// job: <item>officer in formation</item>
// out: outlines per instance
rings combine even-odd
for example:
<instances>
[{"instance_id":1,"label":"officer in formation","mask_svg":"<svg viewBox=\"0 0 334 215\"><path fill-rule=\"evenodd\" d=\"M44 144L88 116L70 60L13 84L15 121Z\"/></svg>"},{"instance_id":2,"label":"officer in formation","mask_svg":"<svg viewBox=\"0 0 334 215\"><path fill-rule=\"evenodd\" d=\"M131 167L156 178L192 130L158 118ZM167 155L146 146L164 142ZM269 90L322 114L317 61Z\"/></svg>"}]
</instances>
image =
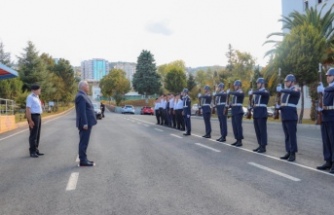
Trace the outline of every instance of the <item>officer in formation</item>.
<instances>
[{"instance_id":1,"label":"officer in formation","mask_svg":"<svg viewBox=\"0 0 334 215\"><path fill-rule=\"evenodd\" d=\"M318 93L323 93L323 108L319 107L318 110L322 112L322 116L321 131L323 146L323 154L325 162L322 166L318 166L317 169L321 170L325 170L330 169L329 172L334 174L334 68L330 68L327 72L326 77L328 85L325 89L321 82L317 89Z\"/></svg>"},{"instance_id":2,"label":"officer in formation","mask_svg":"<svg viewBox=\"0 0 334 215\"><path fill-rule=\"evenodd\" d=\"M205 86L204 89L204 95L199 95L199 100L200 98L201 104L202 112L205 125L205 135L202 136L205 138L211 138L211 130L212 132L211 125L211 121L210 123L211 115L211 103L212 97L210 93L210 88L209 86Z\"/></svg>"},{"instance_id":3,"label":"officer in formation","mask_svg":"<svg viewBox=\"0 0 334 215\"><path fill-rule=\"evenodd\" d=\"M255 149L253 151L255 152L262 153L266 152L267 138L267 105L269 101L269 93L265 88L265 82L264 78L258 78L256 82L257 84L257 90L253 92L254 91L250 90L249 95L250 96L254 94L253 101L252 100L253 116L253 121L256 135L259 146Z\"/></svg>"},{"instance_id":4,"label":"officer in formation","mask_svg":"<svg viewBox=\"0 0 334 215\"><path fill-rule=\"evenodd\" d=\"M219 121L220 131L221 137L216 140L220 142L224 142L226 141L227 131L227 118L224 113L226 102L227 95L224 91L224 84L222 83L221 82L218 86L218 91L215 95L215 102L216 106L217 114Z\"/></svg>"},{"instance_id":5,"label":"officer in formation","mask_svg":"<svg viewBox=\"0 0 334 215\"><path fill-rule=\"evenodd\" d=\"M174 107L176 123L176 129L178 129L182 131L185 131L184 120L182 115L183 109L183 101L180 94L177 94L174 100Z\"/></svg>"},{"instance_id":6,"label":"officer in formation","mask_svg":"<svg viewBox=\"0 0 334 215\"><path fill-rule=\"evenodd\" d=\"M160 98L156 98L154 107L156 119L157 119L157 124L160 124Z\"/></svg>"},{"instance_id":7,"label":"officer in formation","mask_svg":"<svg viewBox=\"0 0 334 215\"><path fill-rule=\"evenodd\" d=\"M241 147L242 145L243 134L242 121L244 113L242 108L243 106L244 94L241 88L241 82L240 80L236 80L233 85L234 86L234 90L232 93L228 88L227 93L233 95L232 100L231 106L232 120L232 124L234 136L236 140L236 142L230 145L232 145L237 147Z\"/></svg>"},{"instance_id":8,"label":"officer in formation","mask_svg":"<svg viewBox=\"0 0 334 215\"><path fill-rule=\"evenodd\" d=\"M183 99L183 112L182 112L184 120L185 128L185 130L186 132L182 134L185 136L191 135L191 102L190 98L188 94L188 89L186 88L184 88L182 93Z\"/></svg>"},{"instance_id":9,"label":"officer in formation","mask_svg":"<svg viewBox=\"0 0 334 215\"><path fill-rule=\"evenodd\" d=\"M282 93L281 100L281 106L277 105L275 107L281 111L281 116L283 129L285 137L285 144L286 154L279 159L287 160L291 162L296 160L296 152L298 151L296 134L297 130L297 122L298 118L297 109L297 105L300 98L300 93L299 88L295 87L296 80L294 75L290 74L286 76L285 81L285 89L282 89L281 85L277 85L276 91Z\"/></svg>"}]
</instances>

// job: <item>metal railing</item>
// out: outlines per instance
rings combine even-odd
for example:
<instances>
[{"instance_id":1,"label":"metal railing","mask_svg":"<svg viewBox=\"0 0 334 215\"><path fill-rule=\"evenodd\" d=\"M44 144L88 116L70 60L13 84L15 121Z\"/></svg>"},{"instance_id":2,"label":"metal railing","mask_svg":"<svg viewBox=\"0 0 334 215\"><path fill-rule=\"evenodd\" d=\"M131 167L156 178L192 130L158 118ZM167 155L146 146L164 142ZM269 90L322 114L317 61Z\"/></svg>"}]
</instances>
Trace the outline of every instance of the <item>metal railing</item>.
<instances>
[{"instance_id":1,"label":"metal railing","mask_svg":"<svg viewBox=\"0 0 334 215\"><path fill-rule=\"evenodd\" d=\"M0 98L0 115L14 115L14 112L15 104L14 100Z\"/></svg>"}]
</instances>

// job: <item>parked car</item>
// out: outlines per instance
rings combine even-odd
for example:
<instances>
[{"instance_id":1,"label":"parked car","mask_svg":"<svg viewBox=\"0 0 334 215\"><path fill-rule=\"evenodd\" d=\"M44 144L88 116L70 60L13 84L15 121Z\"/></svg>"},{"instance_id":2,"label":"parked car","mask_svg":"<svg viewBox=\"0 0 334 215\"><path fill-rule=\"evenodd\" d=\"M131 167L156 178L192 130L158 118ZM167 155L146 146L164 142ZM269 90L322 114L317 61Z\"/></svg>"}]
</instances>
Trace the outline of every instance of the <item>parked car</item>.
<instances>
[{"instance_id":1,"label":"parked car","mask_svg":"<svg viewBox=\"0 0 334 215\"><path fill-rule=\"evenodd\" d=\"M135 110L134 106L130 105L126 105L124 106L123 106L122 110L122 114L126 114L127 113L131 114L135 114Z\"/></svg>"},{"instance_id":2,"label":"parked car","mask_svg":"<svg viewBox=\"0 0 334 215\"><path fill-rule=\"evenodd\" d=\"M247 107L242 107L243 109L244 115L242 116L246 117L247 115L248 110ZM228 112L227 117L230 118L232 116L231 109L230 107L228 110Z\"/></svg>"},{"instance_id":3,"label":"parked car","mask_svg":"<svg viewBox=\"0 0 334 215\"><path fill-rule=\"evenodd\" d=\"M152 107L148 106L145 106L141 108L140 114L143 115L154 115L154 111Z\"/></svg>"},{"instance_id":4,"label":"parked car","mask_svg":"<svg viewBox=\"0 0 334 215\"><path fill-rule=\"evenodd\" d=\"M273 106L269 106L271 107L267 107L267 113L268 117L273 117L275 111L275 107Z\"/></svg>"},{"instance_id":5,"label":"parked car","mask_svg":"<svg viewBox=\"0 0 334 215\"><path fill-rule=\"evenodd\" d=\"M100 108L100 104L98 103L93 103L94 109L95 115L96 113L96 118L98 119L102 119L102 112Z\"/></svg>"},{"instance_id":6,"label":"parked car","mask_svg":"<svg viewBox=\"0 0 334 215\"><path fill-rule=\"evenodd\" d=\"M191 115L198 115L198 113L199 109L198 104L193 104L191 110Z\"/></svg>"}]
</instances>

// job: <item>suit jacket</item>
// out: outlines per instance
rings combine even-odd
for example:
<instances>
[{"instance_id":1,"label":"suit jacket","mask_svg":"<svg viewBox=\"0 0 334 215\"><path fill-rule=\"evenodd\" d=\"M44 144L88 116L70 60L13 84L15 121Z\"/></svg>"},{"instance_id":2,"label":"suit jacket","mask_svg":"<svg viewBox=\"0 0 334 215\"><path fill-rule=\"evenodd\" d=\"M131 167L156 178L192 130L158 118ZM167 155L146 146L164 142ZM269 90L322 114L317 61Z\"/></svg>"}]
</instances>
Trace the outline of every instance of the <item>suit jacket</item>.
<instances>
[{"instance_id":1,"label":"suit jacket","mask_svg":"<svg viewBox=\"0 0 334 215\"><path fill-rule=\"evenodd\" d=\"M82 129L84 125L88 125L88 127L91 127L97 124L96 115L94 109L94 107L91 101L85 92L81 91L79 91L76 96L75 100L76 114L76 124L77 128Z\"/></svg>"}]
</instances>

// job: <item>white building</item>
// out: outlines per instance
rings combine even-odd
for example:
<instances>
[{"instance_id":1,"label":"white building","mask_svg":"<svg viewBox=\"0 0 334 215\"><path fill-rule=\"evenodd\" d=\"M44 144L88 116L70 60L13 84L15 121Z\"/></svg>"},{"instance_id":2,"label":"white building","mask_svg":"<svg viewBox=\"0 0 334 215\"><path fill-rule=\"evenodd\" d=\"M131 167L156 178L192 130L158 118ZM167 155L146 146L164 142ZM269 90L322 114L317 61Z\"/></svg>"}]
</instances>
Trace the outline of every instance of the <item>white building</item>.
<instances>
[{"instance_id":1,"label":"white building","mask_svg":"<svg viewBox=\"0 0 334 215\"><path fill-rule=\"evenodd\" d=\"M126 72L126 78L130 81L131 87L132 85L133 75L135 74L136 70L136 63L126 62L114 62L110 64L112 65L111 66L116 69L121 69Z\"/></svg>"},{"instance_id":2,"label":"white building","mask_svg":"<svg viewBox=\"0 0 334 215\"><path fill-rule=\"evenodd\" d=\"M103 77L109 73L109 64L107 60L101 59L95 58L97 59L86 60L81 62L81 77L83 80L94 81L100 81Z\"/></svg>"}]
</instances>

